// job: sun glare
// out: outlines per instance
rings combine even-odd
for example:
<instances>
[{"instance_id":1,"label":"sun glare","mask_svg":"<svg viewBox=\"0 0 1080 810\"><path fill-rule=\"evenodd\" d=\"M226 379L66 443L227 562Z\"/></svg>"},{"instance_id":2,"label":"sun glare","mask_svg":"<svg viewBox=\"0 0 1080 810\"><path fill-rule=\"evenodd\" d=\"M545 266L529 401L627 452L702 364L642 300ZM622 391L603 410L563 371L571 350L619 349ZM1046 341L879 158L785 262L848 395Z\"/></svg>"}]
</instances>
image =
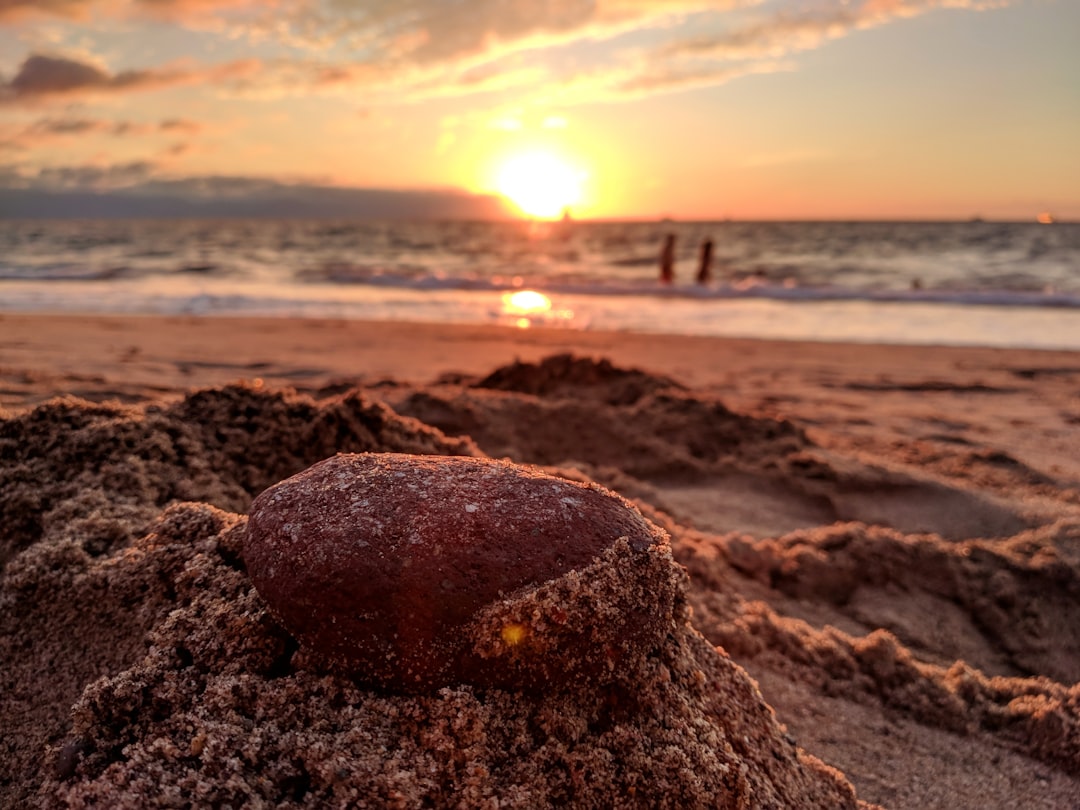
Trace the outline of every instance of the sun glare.
<instances>
[{"instance_id":1,"label":"sun glare","mask_svg":"<svg viewBox=\"0 0 1080 810\"><path fill-rule=\"evenodd\" d=\"M530 290L522 290L516 292L504 294L503 298L504 312L517 315L535 314L549 311L552 306L550 299L542 293Z\"/></svg>"},{"instance_id":2,"label":"sun glare","mask_svg":"<svg viewBox=\"0 0 1080 810\"><path fill-rule=\"evenodd\" d=\"M522 290L511 293L505 293L502 297L503 313L511 317L518 328L527 329L532 326L532 317L546 315L551 309L551 302L549 298L541 293L530 290Z\"/></svg>"},{"instance_id":3,"label":"sun glare","mask_svg":"<svg viewBox=\"0 0 1080 810\"><path fill-rule=\"evenodd\" d=\"M556 324L560 322L569 322L573 317L573 312L568 310L553 311L552 301L545 294L531 290L519 290L517 291L504 293L502 297L502 314L508 318L513 324L522 329L527 329L533 326L534 321L547 325Z\"/></svg>"},{"instance_id":4,"label":"sun glare","mask_svg":"<svg viewBox=\"0 0 1080 810\"><path fill-rule=\"evenodd\" d=\"M498 175L497 190L511 201L527 216L545 219L557 217L581 199L582 175L558 157L546 152L531 152L513 156L503 165Z\"/></svg>"}]
</instances>

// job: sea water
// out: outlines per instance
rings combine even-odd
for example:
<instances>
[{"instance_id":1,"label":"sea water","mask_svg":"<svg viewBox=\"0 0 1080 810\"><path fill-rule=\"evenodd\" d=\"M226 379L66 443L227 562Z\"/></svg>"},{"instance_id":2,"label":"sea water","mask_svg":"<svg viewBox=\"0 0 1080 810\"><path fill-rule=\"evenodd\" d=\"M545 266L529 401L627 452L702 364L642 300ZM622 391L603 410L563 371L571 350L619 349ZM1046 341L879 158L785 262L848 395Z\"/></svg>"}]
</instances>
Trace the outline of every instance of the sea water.
<instances>
[{"instance_id":1,"label":"sea water","mask_svg":"<svg viewBox=\"0 0 1080 810\"><path fill-rule=\"evenodd\" d=\"M895 343L1080 349L1080 224L999 223L745 222L500 222L385 223L308 221L0 221L0 311L282 316L493 324L680 334ZM659 282L658 250L669 232L676 238L675 281L670 285ZM696 282L701 245L707 239L714 243L711 279Z\"/></svg>"}]
</instances>

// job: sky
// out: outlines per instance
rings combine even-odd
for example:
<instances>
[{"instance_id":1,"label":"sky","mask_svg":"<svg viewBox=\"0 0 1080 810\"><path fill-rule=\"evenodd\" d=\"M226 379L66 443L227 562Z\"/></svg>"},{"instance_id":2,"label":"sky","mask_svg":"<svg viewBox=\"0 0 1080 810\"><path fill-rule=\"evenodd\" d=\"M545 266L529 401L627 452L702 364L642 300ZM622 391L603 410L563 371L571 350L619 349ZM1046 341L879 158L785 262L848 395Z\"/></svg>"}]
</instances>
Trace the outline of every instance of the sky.
<instances>
[{"instance_id":1,"label":"sky","mask_svg":"<svg viewBox=\"0 0 1080 810\"><path fill-rule=\"evenodd\" d=\"M568 209L578 218L777 219L1034 219L1040 212L1080 220L1080 0L292 0L0 0L0 188L16 216L20 199L54 200L65 194L150 193L206 199L326 188L505 196L514 212L547 218Z\"/></svg>"}]
</instances>

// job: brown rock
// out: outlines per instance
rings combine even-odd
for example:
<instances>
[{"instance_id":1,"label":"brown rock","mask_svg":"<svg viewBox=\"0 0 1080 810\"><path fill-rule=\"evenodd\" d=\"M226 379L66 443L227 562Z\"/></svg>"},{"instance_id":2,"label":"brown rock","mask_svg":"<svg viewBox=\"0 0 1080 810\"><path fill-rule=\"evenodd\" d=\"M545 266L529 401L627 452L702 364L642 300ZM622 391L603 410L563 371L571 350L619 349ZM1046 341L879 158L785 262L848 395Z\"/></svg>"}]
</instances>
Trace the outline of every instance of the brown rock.
<instances>
[{"instance_id":1,"label":"brown rock","mask_svg":"<svg viewBox=\"0 0 1080 810\"><path fill-rule=\"evenodd\" d=\"M644 519L631 504L605 488L558 479L527 467L485 459L384 454L341 454L267 489L252 503L244 554L250 577L274 614L315 659L353 673L370 685L398 691L419 691L462 682L513 688L537 686L608 669L632 648L659 643L672 621L675 589L660 587L652 605L642 587L657 554L671 555L664 533ZM620 566L627 586L596 604L575 599L574 582L552 590L551 580L600 564ZM518 617L493 627L492 615ZM561 603L536 593L560 593Z\"/></svg>"}]
</instances>

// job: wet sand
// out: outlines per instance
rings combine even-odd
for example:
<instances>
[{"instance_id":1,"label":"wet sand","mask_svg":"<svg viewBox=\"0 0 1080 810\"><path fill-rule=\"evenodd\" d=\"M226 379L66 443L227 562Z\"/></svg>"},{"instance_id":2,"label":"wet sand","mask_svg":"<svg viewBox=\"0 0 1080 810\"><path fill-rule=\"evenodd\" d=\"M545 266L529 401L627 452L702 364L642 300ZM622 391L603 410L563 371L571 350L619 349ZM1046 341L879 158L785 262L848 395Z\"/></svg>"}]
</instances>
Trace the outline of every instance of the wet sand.
<instances>
[{"instance_id":1,"label":"wet sand","mask_svg":"<svg viewBox=\"0 0 1080 810\"><path fill-rule=\"evenodd\" d=\"M152 796L190 805L275 803L279 806L493 805L840 807L860 801L889 808L1080 808L1080 358L1075 353L769 342L555 331L318 321L2 315L0 319L0 510L0 661L0 806L144 806ZM670 558L648 570L653 590L675 593L671 632L592 683L540 693L459 685L426 695L392 695L321 667L276 622L246 575L242 549L248 506L263 489L335 453L366 451L503 458L619 492L670 536ZM634 594L614 558L572 578L559 577L514 597L497 611L602 609Z\"/></svg>"}]
</instances>

